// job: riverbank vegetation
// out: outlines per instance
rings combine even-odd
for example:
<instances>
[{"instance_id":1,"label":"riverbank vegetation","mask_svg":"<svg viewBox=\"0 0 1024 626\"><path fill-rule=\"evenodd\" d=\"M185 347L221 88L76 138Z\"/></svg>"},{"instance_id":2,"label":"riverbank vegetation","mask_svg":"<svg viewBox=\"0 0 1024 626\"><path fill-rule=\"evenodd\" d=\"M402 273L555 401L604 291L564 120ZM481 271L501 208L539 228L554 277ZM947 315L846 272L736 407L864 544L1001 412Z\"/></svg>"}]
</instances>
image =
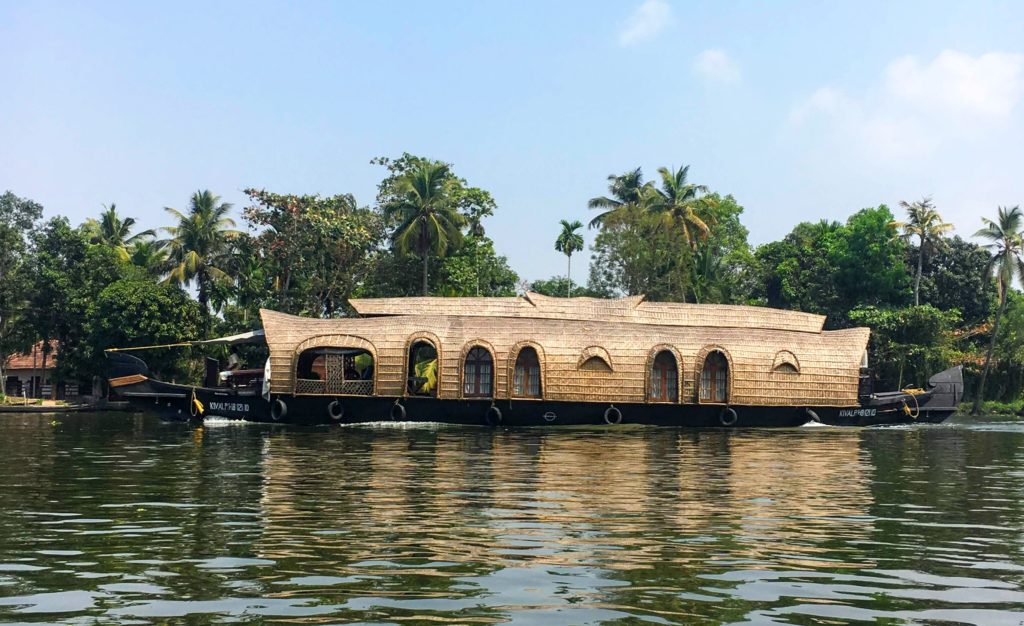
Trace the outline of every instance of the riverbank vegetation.
<instances>
[{"instance_id":1,"label":"riverbank vegetation","mask_svg":"<svg viewBox=\"0 0 1024 626\"><path fill-rule=\"evenodd\" d=\"M640 167L607 177L607 193L564 209L565 217L590 215L588 227L594 234L587 285L571 282L572 256L583 248L580 221L566 219L548 224L556 249L566 255L566 276L552 267L552 278L526 283L497 252L485 222L500 209L490 193L459 177L453 164L409 154L373 160L384 169L374 202L365 205L351 195L294 195L257 188L246 189L247 207L231 207L210 190L198 191L167 212L167 225L159 230L139 230L135 218L112 203L78 226L59 216L44 220L40 204L9 192L0 197L0 355L24 351L45 338L57 342L55 382L86 381L103 371L102 349L113 346L164 344L252 329L262 307L314 317L347 316L347 298L420 295L459 296L508 296L529 289L551 296L615 297L644 294L651 300L772 306L827 315L827 328L872 327L871 356L881 387L924 386L930 373L964 362L971 392L979 398L1006 403L1020 402L1024 388L1024 298L1014 286L1023 266L1020 209L992 207L977 233L954 233L930 198L901 201L895 212L885 205L852 209L844 221L802 221L780 240L753 247L742 219L744 208L733 196L692 181L690 166L658 168L656 179L647 182ZM158 374L173 379L187 377L195 366L187 351L166 350L148 359Z\"/></svg>"}]
</instances>

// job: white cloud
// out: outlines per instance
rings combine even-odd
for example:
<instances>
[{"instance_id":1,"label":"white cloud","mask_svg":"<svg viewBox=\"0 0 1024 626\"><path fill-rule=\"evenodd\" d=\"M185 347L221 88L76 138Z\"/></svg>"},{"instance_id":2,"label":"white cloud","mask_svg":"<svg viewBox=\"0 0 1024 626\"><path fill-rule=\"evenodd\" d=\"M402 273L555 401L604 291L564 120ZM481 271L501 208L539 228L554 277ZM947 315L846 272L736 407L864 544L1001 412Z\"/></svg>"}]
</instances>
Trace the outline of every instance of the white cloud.
<instances>
[{"instance_id":1,"label":"white cloud","mask_svg":"<svg viewBox=\"0 0 1024 626\"><path fill-rule=\"evenodd\" d=\"M664 0L645 0L640 6L635 9L627 19L619 35L619 43L624 46L629 46L653 39L666 27L672 22L672 11L670 5Z\"/></svg>"},{"instance_id":2,"label":"white cloud","mask_svg":"<svg viewBox=\"0 0 1024 626\"><path fill-rule=\"evenodd\" d=\"M821 87L810 96L793 107L790 114L790 122L796 124L802 123L816 113L832 115L837 115L844 111L848 111L852 104L844 93L832 87Z\"/></svg>"},{"instance_id":3,"label":"white cloud","mask_svg":"<svg viewBox=\"0 0 1024 626\"><path fill-rule=\"evenodd\" d=\"M1022 82L1021 78L1024 54L987 53L975 58L959 52L947 50L942 52L928 65L922 66L915 57L906 57L892 61L886 71L886 90L895 97L908 101L920 102L930 108L985 118L995 118L1007 116L1021 96Z\"/></svg>"},{"instance_id":4,"label":"white cloud","mask_svg":"<svg viewBox=\"0 0 1024 626\"><path fill-rule=\"evenodd\" d=\"M728 84L734 84L739 82L741 77L739 69L725 51L718 49L709 49L700 53L695 59L692 67L694 72L708 80Z\"/></svg>"},{"instance_id":5,"label":"white cloud","mask_svg":"<svg viewBox=\"0 0 1024 626\"><path fill-rule=\"evenodd\" d=\"M926 64L911 56L900 58L889 63L879 81L859 95L853 95L834 87L822 87L793 107L790 113L790 123L797 126L816 124L823 137L846 150L855 149L882 161L926 157L934 154L952 142L965 141L998 132L1018 105L1024 90L1024 54L988 53L975 57L947 49Z\"/></svg>"}]
</instances>

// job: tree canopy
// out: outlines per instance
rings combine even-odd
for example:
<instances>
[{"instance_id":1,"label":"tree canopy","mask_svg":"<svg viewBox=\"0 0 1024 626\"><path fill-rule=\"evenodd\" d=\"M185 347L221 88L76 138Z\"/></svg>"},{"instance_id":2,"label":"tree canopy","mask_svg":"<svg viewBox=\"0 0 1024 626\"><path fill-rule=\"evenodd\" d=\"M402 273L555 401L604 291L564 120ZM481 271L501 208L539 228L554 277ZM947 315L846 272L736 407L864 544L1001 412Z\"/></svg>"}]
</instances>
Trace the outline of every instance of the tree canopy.
<instances>
[{"instance_id":1,"label":"tree canopy","mask_svg":"<svg viewBox=\"0 0 1024 626\"><path fill-rule=\"evenodd\" d=\"M234 208L207 189L191 195L187 210L168 209L167 239L161 241L112 204L76 228L59 216L42 223L42 206L8 192L0 196L0 350L5 356L45 340L59 349L56 381L86 378L103 370L102 350L107 344L156 343L253 329L261 306L312 317L348 316L348 298L428 294L442 296L507 296L529 289L552 296L612 297L644 294L649 300L762 305L826 314L829 329L867 324L872 330L872 364L885 387L925 383L928 375L954 362L964 362L977 397L1020 397L1024 380L1019 374L1022 298L1016 288L1024 271L1024 217L1019 208L1000 208L975 236L989 243L987 248L954 236L929 198L899 204L907 218L898 222L886 204L862 209L843 219L800 222L783 238L752 248L743 222L744 208L736 198L691 181L689 167L658 168L656 180L646 182L639 166L607 177L607 193L588 200L594 234L587 285L572 283L572 260L584 247L581 219L562 219L554 248L566 255L567 275L529 282L520 279L487 231L486 222L499 208L494 196L457 175L451 163L406 153L372 160L385 169L373 203L362 206L351 193L301 195L250 187L241 230L236 230ZM185 375L192 365L169 354L159 357L169 376Z\"/></svg>"}]
</instances>

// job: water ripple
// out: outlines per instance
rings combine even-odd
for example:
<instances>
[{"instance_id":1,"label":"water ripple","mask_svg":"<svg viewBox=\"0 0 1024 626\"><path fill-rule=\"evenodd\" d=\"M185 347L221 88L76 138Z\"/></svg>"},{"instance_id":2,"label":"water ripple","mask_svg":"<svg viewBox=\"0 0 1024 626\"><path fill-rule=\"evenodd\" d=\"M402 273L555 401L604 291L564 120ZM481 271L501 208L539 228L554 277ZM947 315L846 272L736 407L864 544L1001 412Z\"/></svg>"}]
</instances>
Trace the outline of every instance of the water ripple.
<instances>
[{"instance_id":1,"label":"water ripple","mask_svg":"<svg viewBox=\"0 0 1024 626\"><path fill-rule=\"evenodd\" d=\"M870 622L1013 624L1024 622L1021 491L1024 484L1024 429L1014 422L888 429L807 428L772 431L686 431L650 428L495 431L411 424L295 429L226 422L196 431L135 416L77 417L54 424L32 416L0 420L0 621L133 624L176 618L205 622L288 621L381 624L788 624Z\"/></svg>"}]
</instances>

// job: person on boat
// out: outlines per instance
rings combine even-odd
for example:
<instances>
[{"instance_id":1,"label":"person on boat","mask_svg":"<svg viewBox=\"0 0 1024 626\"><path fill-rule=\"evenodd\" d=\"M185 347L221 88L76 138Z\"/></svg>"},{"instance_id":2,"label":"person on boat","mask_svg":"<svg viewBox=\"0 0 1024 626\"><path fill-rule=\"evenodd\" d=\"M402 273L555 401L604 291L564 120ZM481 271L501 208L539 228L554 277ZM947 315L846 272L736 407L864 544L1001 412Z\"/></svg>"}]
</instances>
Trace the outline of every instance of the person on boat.
<instances>
[{"instance_id":1,"label":"person on boat","mask_svg":"<svg viewBox=\"0 0 1024 626\"><path fill-rule=\"evenodd\" d=\"M227 370L230 371L241 369L241 360L236 346L232 346L230 349L229 355L227 363Z\"/></svg>"},{"instance_id":2,"label":"person on boat","mask_svg":"<svg viewBox=\"0 0 1024 626\"><path fill-rule=\"evenodd\" d=\"M234 372L242 368L242 362L238 350L236 346L231 346L226 366L226 369L221 371L219 375L221 383L223 383L229 380Z\"/></svg>"}]
</instances>

